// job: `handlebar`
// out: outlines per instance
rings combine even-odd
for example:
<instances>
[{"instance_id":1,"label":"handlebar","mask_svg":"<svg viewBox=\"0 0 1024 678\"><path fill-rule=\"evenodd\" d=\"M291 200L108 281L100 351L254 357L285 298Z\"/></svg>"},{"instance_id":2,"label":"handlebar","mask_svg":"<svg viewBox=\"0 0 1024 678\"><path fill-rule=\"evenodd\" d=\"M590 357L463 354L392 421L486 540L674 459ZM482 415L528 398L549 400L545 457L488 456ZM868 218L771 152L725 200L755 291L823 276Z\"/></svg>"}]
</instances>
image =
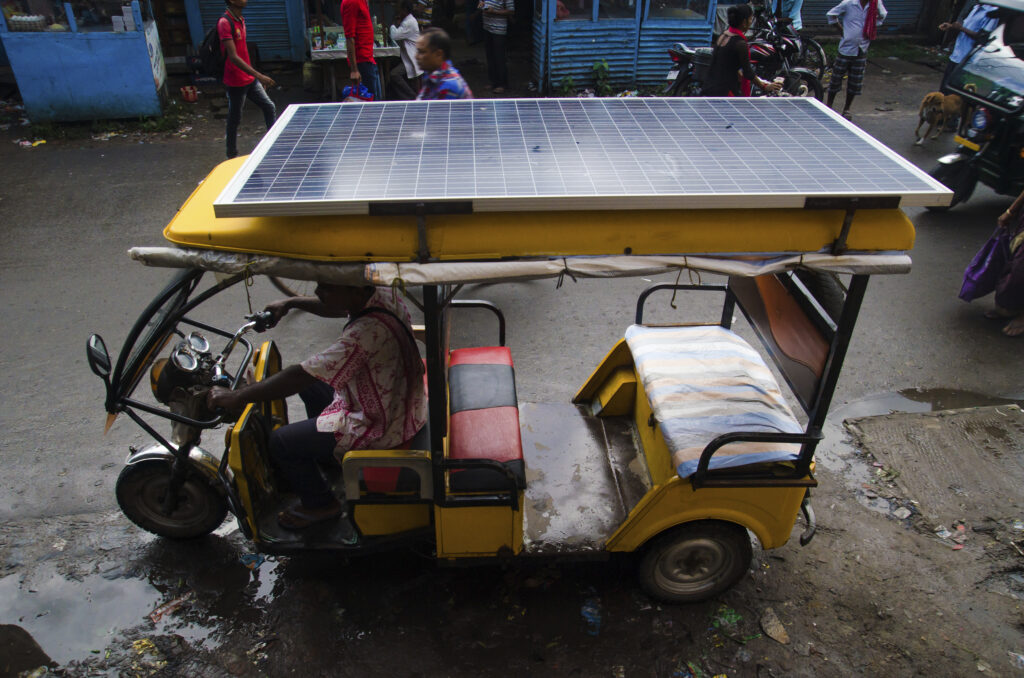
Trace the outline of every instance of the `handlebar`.
<instances>
[{"instance_id":1,"label":"handlebar","mask_svg":"<svg viewBox=\"0 0 1024 678\"><path fill-rule=\"evenodd\" d=\"M261 333L274 326L277 321L270 311L262 311L244 316L248 322L238 329L215 360L213 370L213 383L228 381L224 371L224 365L238 343L244 335L252 331ZM239 369L238 373L231 382L230 389L238 388L237 387L244 369L244 363ZM251 347L248 348L251 354Z\"/></svg>"}]
</instances>

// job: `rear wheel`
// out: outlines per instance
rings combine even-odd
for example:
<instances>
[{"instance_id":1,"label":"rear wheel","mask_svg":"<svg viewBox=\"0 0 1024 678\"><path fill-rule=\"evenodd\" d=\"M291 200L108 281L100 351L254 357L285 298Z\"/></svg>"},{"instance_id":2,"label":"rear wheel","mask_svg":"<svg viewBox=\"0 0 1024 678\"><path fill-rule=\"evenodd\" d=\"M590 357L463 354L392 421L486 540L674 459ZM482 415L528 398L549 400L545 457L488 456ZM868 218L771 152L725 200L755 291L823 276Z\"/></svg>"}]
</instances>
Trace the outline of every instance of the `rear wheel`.
<instances>
[{"instance_id":1,"label":"rear wheel","mask_svg":"<svg viewBox=\"0 0 1024 678\"><path fill-rule=\"evenodd\" d=\"M799 65L815 73L820 81L824 81L824 78L827 66L827 57L821 45L816 41L810 38L801 38L801 50L799 58Z\"/></svg>"},{"instance_id":2,"label":"rear wheel","mask_svg":"<svg viewBox=\"0 0 1024 678\"><path fill-rule=\"evenodd\" d=\"M934 211L946 211L956 205L969 199L977 183L977 174L967 161L962 161L950 164L941 163L931 170L930 176L942 183L954 193L950 206L928 206L927 209Z\"/></svg>"},{"instance_id":3,"label":"rear wheel","mask_svg":"<svg viewBox=\"0 0 1024 678\"><path fill-rule=\"evenodd\" d=\"M165 515L163 507L171 477L171 465L169 461L149 460L127 466L121 471L116 484L116 495L120 508L131 521L143 529L163 537L182 539L201 537L208 534L220 526L227 514L227 505L224 499L208 484L196 476L186 478L179 490L175 510L169 515Z\"/></svg>"},{"instance_id":4,"label":"rear wheel","mask_svg":"<svg viewBox=\"0 0 1024 678\"><path fill-rule=\"evenodd\" d=\"M738 582L749 568L752 557L752 548L746 529L736 524L718 521L700 521L683 525L668 531L653 540L647 547L639 568L640 584L650 596L661 600L676 603L697 602L718 595Z\"/></svg>"},{"instance_id":5,"label":"rear wheel","mask_svg":"<svg viewBox=\"0 0 1024 678\"><path fill-rule=\"evenodd\" d=\"M287 296L292 297L296 297L313 296L316 284L315 282L268 276L271 283L280 291Z\"/></svg>"}]
</instances>

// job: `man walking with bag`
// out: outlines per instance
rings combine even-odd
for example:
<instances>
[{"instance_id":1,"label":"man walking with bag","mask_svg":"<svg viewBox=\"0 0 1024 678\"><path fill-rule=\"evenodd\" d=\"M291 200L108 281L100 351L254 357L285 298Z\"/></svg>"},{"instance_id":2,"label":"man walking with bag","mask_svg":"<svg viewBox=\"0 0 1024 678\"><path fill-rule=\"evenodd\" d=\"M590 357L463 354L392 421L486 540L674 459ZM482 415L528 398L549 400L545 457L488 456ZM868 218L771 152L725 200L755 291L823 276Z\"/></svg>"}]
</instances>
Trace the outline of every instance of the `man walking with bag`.
<instances>
[{"instance_id":1,"label":"man walking with bag","mask_svg":"<svg viewBox=\"0 0 1024 678\"><path fill-rule=\"evenodd\" d=\"M227 11L218 21L217 30L222 52L225 58L223 80L228 101L228 110L226 126L226 153L228 158L237 157L237 133L246 97L261 107L268 131L276 119L276 107L264 88L275 85L274 79L261 73L252 67L247 49L245 20L241 17L248 0L226 0Z\"/></svg>"},{"instance_id":2,"label":"man walking with bag","mask_svg":"<svg viewBox=\"0 0 1024 678\"><path fill-rule=\"evenodd\" d=\"M383 97L376 63L373 55L374 45L374 29L370 15L367 0L341 0L340 9L350 71L350 76L354 89L358 89L358 84L363 84L374 96L374 101L381 101Z\"/></svg>"}]
</instances>

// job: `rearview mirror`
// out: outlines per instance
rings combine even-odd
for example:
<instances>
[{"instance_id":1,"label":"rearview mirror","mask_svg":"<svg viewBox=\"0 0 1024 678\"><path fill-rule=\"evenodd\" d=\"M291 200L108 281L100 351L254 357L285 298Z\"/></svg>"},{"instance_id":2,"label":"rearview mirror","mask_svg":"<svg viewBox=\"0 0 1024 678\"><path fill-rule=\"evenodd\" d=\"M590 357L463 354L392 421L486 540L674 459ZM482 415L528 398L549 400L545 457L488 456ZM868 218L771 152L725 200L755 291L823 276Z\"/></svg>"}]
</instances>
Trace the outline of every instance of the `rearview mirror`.
<instances>
[{"instance_id":1,"label":"rearview mirror","mask_svg":"<svg viewBox=\"0 0 1024 678\"><path fill-rule=\"evenodd\" d=\"M109 377L111 369L111 363L108 351L104 341L99 335L94 334L88 339L87 346L87 356L90 368L98 376L107 381Z\"/></svg>"}]
</instances>

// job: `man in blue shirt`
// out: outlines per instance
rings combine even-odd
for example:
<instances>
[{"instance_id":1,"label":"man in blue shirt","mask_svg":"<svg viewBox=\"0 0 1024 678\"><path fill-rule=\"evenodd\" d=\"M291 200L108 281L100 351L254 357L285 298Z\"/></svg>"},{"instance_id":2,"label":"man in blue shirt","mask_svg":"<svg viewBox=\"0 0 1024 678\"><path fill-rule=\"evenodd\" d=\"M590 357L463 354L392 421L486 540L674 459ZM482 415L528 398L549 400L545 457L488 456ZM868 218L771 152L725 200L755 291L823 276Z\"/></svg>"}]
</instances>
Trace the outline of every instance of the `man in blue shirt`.
<instances>
[{"instance_id":1,"label":"man in blue shirt","mask_svg":"<svg viewBox=\"0 0 1024 678\"><path fill-rule=\"evenodd\" d=\"M939 30L946 31L954 31L958 33L957 37L939 88L941 92L946 92L951 73L967 56L975 46L979 42L998 25L998 20L994 15L998 7L991 5L979 3L973 7L963 21L945 22L939 25Z\"/></svg>"}]
</instances>

